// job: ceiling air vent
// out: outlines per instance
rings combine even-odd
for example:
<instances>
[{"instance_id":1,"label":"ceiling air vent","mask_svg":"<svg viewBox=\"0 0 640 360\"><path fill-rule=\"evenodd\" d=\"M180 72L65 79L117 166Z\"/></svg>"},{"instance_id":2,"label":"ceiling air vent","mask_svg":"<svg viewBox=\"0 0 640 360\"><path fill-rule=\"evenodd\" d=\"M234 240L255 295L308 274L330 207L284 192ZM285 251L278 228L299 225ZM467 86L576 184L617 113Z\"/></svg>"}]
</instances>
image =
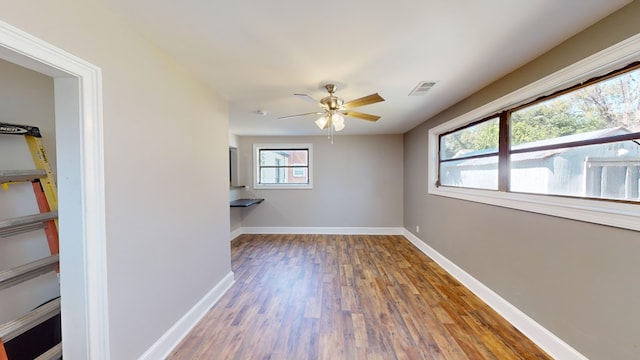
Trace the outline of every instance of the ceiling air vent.
<instances>
[{"instance_id":1,"label":"ceiling air vent","mask_svg":"<svg viewBox=\"0 0 640 360\"><path fill-rule=\"evenodd\" d=\"M422 81L413 89L409 95L410 96L421 96L426 94L436 83L427 81Z\"/></svg>"}]
</instances>

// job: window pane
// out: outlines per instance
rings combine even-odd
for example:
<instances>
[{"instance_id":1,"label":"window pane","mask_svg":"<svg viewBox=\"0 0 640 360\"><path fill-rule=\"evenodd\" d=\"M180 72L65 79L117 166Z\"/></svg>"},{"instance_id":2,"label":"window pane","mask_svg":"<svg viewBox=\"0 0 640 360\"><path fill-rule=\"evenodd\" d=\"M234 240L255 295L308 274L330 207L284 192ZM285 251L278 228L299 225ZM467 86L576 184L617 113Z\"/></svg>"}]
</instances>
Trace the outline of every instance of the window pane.
<instances>
[{"instance_id":1,"label":"window pane","mask_svg":"<svg viewBox=\"0 0 640 360\"><path fill-rule=\"evenodd\" d=\"M298 149L284 149L274 150L262 149L260 152L260 166L286 166L290 164L303 165L308 165L308 151L305 149L296 150Z\"/></svg>"},{"instance_id":2,"label":"window pane","mask_svg":"<svg viewBox=\"0 0 640 360\"><path fill-rule=\"evenodd\" d=\"M585 146L515 154L511 156L511 191L584 197L590 197L612 199L639 200L640 172L640 145L632 140L620 142Z\"/></svg>"},{"instance_id":3,"label":"window pane","mask_svg":"<svg viewBox=\"0 0 640 360\"><path fill-rule=\"evenodd\" d=\"M498 156L492 156L490 157L480 158L445 162L440 164L440 184L444 186L450 186L496 190L498 190Z\"/></svg>"},{"instance_id":4,"label":"window pane","mask_svg":"<svg viewBox=\"0 0 640 360\"><path fill-rule=\"evenodd\" d=\"M599 82L511 113L510 121L511 141L512 149L537 146L570 141L578 141L594 137L605 137L625 133L640 132L640 68L609 79Z\"/></svg>"},{"instance_id":5,"label":"window pane","mask_svg":"<svg viewBox=\"0 0 640 360\"><path fill-rule=\"evenodd\" d=\"M289 168L287 169L289 177L288 178L288 183L298 184L299 183L308 183L309 181L307 168L303 168L293 167L294 168Z\"/></svg>"},{"instance_id":6,"label":"window pane","mask_svg":"<svg viewBox=\"0 0 640 360\"><path fill-rule=\"evenodd\" d=\"M287 183L287 168L260 168L260 184L283 184Z\"/></svg>"},{"instance_id":7,"label":"window pane","mask_svg":"<svg viewBox=\"0 0 640 360\"><path fill-rule=\"evenodd\" d=\"M302 177L306 177L307 171L308 170L304 167L294 167L292 170L292 176L298 178Z\"/></svg>"},{"instance_id":8,"label":"window pane","mask_svg":"<svg viewBox=\"0 0 640 360\"><path fill-rule=\"evenodd\" d=\"M445 135L440 138L440 145L441 159L444 160L484 154L498 151L498 141L499 125L498 118L494 118L470 127L464 128L449 134Z\"/></svg>"}]
</instances>

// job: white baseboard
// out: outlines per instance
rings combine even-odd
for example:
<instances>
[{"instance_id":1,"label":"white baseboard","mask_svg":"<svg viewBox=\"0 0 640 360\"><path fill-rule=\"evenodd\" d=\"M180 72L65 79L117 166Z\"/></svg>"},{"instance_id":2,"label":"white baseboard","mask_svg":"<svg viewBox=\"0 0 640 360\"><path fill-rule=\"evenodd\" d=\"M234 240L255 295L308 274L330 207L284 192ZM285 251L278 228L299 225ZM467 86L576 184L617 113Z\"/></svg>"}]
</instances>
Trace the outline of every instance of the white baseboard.
<instances>
[{"instance_id":1,"label":"white baseboard","mask_svg":"<svg viewBox=\"0 0 640 360\"><path fill-rule=\"evenodd\" d=\"M243 234L243 228L241 227L238 228L230 232L230 241L234 240L234 239Z\"/></svg>"},{"instance_id":2,"label":"white baseboard","mask_svg":"<svg viewBox=\"0 0 640 360\"><path fill-rule=\"evenodd\" d=\"M396 227L241 227L241 234L330 234L353 235L404 235L404 228Z\"/></svg>"},{"instance_id":3,"label":"white baseboard","mask_svg":"<svg viewBox=\"0 0 640 360\"><path fill-rule=\"evenodd\" d=\"M587 358L534 320L459 267L434 249L429 246L409 231L405 229L403 235L412 243L425 254L431 258L466 287L496 311L515 327L555 359L578 360L587 360Z\"/></svg>"},{"instance_id":4,"label":"white baseboard","mask_svg":"<svg viewBox=\"0 0 640 360\"><path fill-rule=\"evenodd\" d=\"M213 305L217 303L219 300L234 283L234 276L233 272L229 272L225 277L179 320L142 355L138 360L148 360L163 359L167 358L174 349L189 333L198 322L203 318Z\"/></svg>"}]
</instances>

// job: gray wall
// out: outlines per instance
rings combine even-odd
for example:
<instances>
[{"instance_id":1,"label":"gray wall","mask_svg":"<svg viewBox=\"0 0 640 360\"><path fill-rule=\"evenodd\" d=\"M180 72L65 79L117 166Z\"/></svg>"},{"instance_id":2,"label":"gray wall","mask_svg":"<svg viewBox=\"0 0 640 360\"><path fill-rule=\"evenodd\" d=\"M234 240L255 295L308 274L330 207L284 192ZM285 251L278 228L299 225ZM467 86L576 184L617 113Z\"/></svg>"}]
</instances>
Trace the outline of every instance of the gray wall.
<instances>
[{"instance_id":1,"label":"gray wall","mask_svg":"<svg viewBox=\"0 0 640 360\"><path fill-rule=\"evenodd\" d=\"M48 160L55 175L56 171L55 136L53 78L5 61L0 59L0 122L38 126L42 135L42 141L46 151Z\"/></svg>"},{"instance_id":2,"label":"gray wall","mask_svg":"<svg viewBox=\"0 0 640 360\"><path fill-rule=\"evenodd\" d=\"M231 208L230 213L230 230L233 231L239 229L242 225L242 216L244 212L244 209L236 208ZM230 200L241 198L245 195L244 191L240 189L235 189L231 188L230 191ZM237 150L239 140L238 136L233 134L229 134L229 148L233 147ZM233 170L236 176L236 179L234 185L238 185L237 173L238 169L238 165L236 162L235 170Z\"/></svg>"},{"instance_id":3,"label":"gray wall","mask_svg":"<svg viewBox=\"0 0 640 360\"><path fill-rule=\"evenodd\" d=\"M253 160L252 147L254 143L313 143L313 189L273 190L251 190L254 196L267 199L262 204L241 210L241 224L246 227L402 227L403 221L402 191L403 187L403 144L402 135L367 136L344 136L337 135L332 145L326 136L300 137L240 137L240 177L244 185L253 185L252 172Z\"/></svg>"},{"instance_id":4,"label":"gray wall","mask_svg":"<svg viewBox=\"0 0 640 360\"><path fill-rule=\"evenodd\" d=\"M141 36L115 14L93 1L60 0L53 2L17 2L0 4L0 19L50 43L101 68L103 77L104 137L108 293L111 359L137 359L230 272L228 180L228 106L226 101L161 50ZM66 145L58 143L58 150Z\"/></svg>"},{"instance_id":5,"label":"gray wall","mask_svg":"<svg viewBox=\"0 0 640 360\"><path fill-rule=\"evenodd\" d=\"M579 34L543 56L415 128L404 136L405 153L404 202L406 228L415 233L416 224L422 229L417 236L590 359L636 359L640 351L640 311L636 310L640 302L640 288L638 278L640 271L640 234L636 232L436 196L430 196L426 193L428 129L471 110L640 32L640 3L636 1Z\"/></svg>"},{"instance_id":6,"label":"gray wall","mask_svg":"<svg viewBox=\"0 0 640 360\"><path fill-rule=\"evenodd\" d=\"M50 164L55 174L55 142L53 78L41 74L5 61L0 60L0 122L38 126L43 136L42 140L45 147ZM41 304L59 295L58 279L54 271L16 286L0 291L0 323L16 319ZM42 229L0 239L0 270L5 270L50 255L47 240ZM15 217L39 212L30 183L12 184L7 191L0 189L0 221ZM0 135L0 169L27 169L35 167L23 136Z\"/></svg>"}]
</instances>

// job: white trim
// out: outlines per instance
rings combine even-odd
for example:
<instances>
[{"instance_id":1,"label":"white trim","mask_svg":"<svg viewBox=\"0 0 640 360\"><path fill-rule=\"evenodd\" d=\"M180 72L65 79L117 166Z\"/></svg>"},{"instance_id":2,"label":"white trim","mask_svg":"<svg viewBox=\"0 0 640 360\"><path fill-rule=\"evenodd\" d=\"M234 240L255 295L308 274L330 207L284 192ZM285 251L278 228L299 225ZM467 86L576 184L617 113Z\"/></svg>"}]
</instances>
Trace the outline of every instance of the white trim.
<instances>
[{"instance_id":1,"label":"white trim","mask_svg":"<svg viewBox=\"0 0 640 360\"><path fill-rule=\"evenodd\" d=\"M587 358L506 300L431 247L422 241L408 230L404 229L403 235L422 252L433 260L477 296L546 352L554 359L575 360L586 360Z\"/></svg>"},{"instance_id":2,"label":"white trim","mask_svg":"<svg viewBox=\"0 0 640 360\"><path fill-rule=\"evenodd\" d=\"M166 359L170 354L208 312L230 288L234 282L234 273L230 272L199 301L147 350L139 359Z\"/></svg>"},{"instance_id":3,"label":"white trim","mask_svg":"<svg viewBox=\"0 0 640 360\"><path fill-rule=\"evenodd\" d=\"M640 59L640 33L630 38L507 95L458 117L430 129L428 133L428 193L432 194L528 211L600 224L640 231L640 209L638 205L593 200L564 198L541 195L533 195L470 189L438 187L436 185L438 170L438 138L440 134L479 120L504 109L522 104L540 96L581 82L593 77L616 69Z\"/></svg>"},{"instance_id":4,"label":"white trim","mask_svg":"<svg viewBox=\"0 0 640 360\"><path fill-rule=\"evenodd\" d=\"M404 229L400 227L241 227L241 234L328 234L351 235L401 235L404 233Z\"/></svg>"},{"instance_id":5,"label":"white trim","mask_svg":"<svg viewBox=\"0 0 640 360\"><path fill-rule=\"evenodd\" d=\"M309 143L299 144L301 143L268 143L264 144L253 144L253 185L254 189L262 190L285 189L289 190L294 189L313 189L313 144ZM260 184L258 180L259 176L259 170L260 166L259 161L259 153L261 149L293 149L308 150L308 183L294 183L272 184Z\"/></svg>"},{"instance_id":6,"label":"white trim","mask_svg":"<svg viewBox=\"0 0 640 360\"><path fill-rule=\"evenodd\" d=\"M236 229L231 231L230 234L230 241L232 241L236 238L243 234L242 230L243 231L242 227L240 227Z\"/></svg>"},{"instance_id":7,"label":"white trim","mask_svg":"<svg viewBox=\"0 0 640 360\"><path fill-rule=\"evenodd\" d=\"M63 146L59 145L58 164L59 170L58 183L59 197L68 200L60 202L61 282L63 336L66 340L62 356L70 358L110 359L109 336L105 216L104 169L102 131L102 80L101 69L58 48L5 23L0 20L0 58L54 77L54 88L56 92L56 136L70 141ZM64 136L61 129L68 131ZM65 109L57 109L60 104Z\"/></svg>"}]
</instances>

